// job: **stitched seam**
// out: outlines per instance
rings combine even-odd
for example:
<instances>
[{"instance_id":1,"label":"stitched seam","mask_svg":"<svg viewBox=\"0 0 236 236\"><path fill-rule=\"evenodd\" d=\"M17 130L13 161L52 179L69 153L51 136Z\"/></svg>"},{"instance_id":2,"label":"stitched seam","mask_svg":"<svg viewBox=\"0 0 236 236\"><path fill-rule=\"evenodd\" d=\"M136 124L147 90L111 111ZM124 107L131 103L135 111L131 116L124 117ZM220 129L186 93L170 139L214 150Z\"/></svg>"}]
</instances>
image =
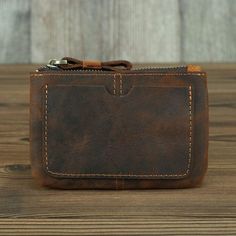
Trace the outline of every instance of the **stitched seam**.
<instances>
[{"instance_id":1,"label":"stitched seam","mask_svg":"<svg viewBox=\"0 0 236 236\"><path fill-rule=\"evenodd\" d=\"M121 74L120 76L120 95L124 94L123 93L123 82Z\"/></svg>"},{"instance_id":2,"label":"stitched seam","mask_svg":"<svg viewBox=\"0 0 236 236\"><path fill-rule=\"evenodd\" d=\"M187 175L189 173L191 161L192 151L192 88L190 85L188 89L189 105L189 145L188 158L189 156L188 160L188 164L187 169L185 175Z\"/></svg>"},{"instance_id":3,"label":"stitched seam","mask_svg":"<svg viewBox=\"0 0 236 236\"><path fill-rule=\"evenodd\" d=\"M45 162L47 170L48 171L49 171L48 164L48 86L46 83L45 88L45 107L44 124L44 144L45 158Z\"/></svg>"},{"instance_id":4,"label":"stitched seam","mask_svg":"<svg viewBox=\"0 0 236 236\"><path fill-rule=\"evenodd\" d=\"M45 105L44 124L44 144L45 162L46 170L53 175L64 176L92 176L116 177L120 176L125 177L166 177L170 176L175 177L183 177L187 175L189 173L190 169L192 154L192 88L190 85L188 88L188 95L189 125L189 135L188 156L188 160L187 169L185 173L181 174L148 174L144 175L140 174L141 175L136 175L130 174L132 175L126 174L92 174L86 174L66 173L62 173L56 172L49 170L48 155L48 84L46 84L45 87L45 98L44 96L45 101Z\"/></svg>"},{"instance_id":5,"label":"stitched seam","mask_svg":"<svg viewBox=\"0 0 236 236\"><path fill-rule=\"evenodd\" d=\"M115 77L119 76L119 78L118 82L119 82L117 87L118 89L119 96L120 95L124 94L123 93L123 85L122 76L119 72L119 74L114 74L113 79L113 93L114 95L118 93L114 92L116 91L116 88L117 78Z\"/></svg>"},{"instance_id":6,"label":"stitched seam","mask_svg":"<svg viewBox=\"0 0 236 236\"><path fill-rule=\"evenodd\" d=\"M119 72L118 74L115 74L114 77L120 76L119 77L119 81L118 79L119 83L119 95L122 95L123 93L123 85L122 76Z\"/></svg>"},{"instance_id":7,"label":"stitched seam","mask_svg":"<svg viewBox=\"0 0 236 236\"><path fill-rule=\"evenodd\" d=\"M114 74L113 81L113 94L116 95L116 81L115 76Z\"/></svg>"}]
</instances>

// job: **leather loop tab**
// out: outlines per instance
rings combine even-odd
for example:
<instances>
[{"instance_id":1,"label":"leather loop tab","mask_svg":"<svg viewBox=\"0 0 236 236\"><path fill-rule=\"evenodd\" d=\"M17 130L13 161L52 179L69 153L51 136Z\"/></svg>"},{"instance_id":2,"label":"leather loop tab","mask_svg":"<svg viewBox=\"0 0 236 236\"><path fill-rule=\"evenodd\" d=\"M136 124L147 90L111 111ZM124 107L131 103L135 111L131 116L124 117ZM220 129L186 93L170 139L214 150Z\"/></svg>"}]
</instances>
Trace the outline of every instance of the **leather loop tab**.
<instances>
[{"instance_id":1,"label":"leather loop tab","mask_svg":"<svg viewBox=\"0 0 236 236\"><path fill-rule=\"evenodd\" d=\"M67 64L61 64L57 66L61 68L62 69L66 70L75 69L87 69L106 70L117 71L122 72L122 70L130 70L132 67L132 63L128 62L130 61L123 60L109 61L103 62L96 60L80 60L73 58L69 57L65 57L61 59L63 60L67 60Z\"/></svg>"},{"instance_id":2,"label":"leather loop tab","mask_svg":"<svg viewBox=\"0 0 236 236\"><path fill-rule=\"evenodd\" d=\"M128 62L130 61L122 60L115 60L117 61L112 61L102 62L102 66L105 67L124 67L125 69L130 70L132 67L132 63Z\"/></svg>"},{"instance_id":3,"label":"leather loop tab","mask_svg":"<svg viewBox=\"0 0 236 236\"><path fill-rule=\"evenodd\" d=\"M85 70L87 68L102 69L102 63L100 61L96 60L86 60L82 61L82 66Z\"/></svg>"}]
</instances>

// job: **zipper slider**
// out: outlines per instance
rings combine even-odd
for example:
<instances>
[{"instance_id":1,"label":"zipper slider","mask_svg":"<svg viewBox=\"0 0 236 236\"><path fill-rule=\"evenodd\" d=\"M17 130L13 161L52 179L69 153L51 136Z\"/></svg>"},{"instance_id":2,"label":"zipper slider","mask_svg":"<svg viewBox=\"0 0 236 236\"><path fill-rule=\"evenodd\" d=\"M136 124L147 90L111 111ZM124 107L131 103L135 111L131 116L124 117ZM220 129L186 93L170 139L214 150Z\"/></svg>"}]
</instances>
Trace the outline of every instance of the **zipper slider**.
<instances>
[{"instance_id":1,"label":"zipper slider","mask_svg":"<svg viewBox=\"0 0 236 236\"><path fill-rule=\"evenodd\" d=\"M64 59L59 60L55 59L50 59L47 65L47 67L54 69L58 67L58 65L67 65L68 63L68 61Z\"/></svg>"}]
</instances>

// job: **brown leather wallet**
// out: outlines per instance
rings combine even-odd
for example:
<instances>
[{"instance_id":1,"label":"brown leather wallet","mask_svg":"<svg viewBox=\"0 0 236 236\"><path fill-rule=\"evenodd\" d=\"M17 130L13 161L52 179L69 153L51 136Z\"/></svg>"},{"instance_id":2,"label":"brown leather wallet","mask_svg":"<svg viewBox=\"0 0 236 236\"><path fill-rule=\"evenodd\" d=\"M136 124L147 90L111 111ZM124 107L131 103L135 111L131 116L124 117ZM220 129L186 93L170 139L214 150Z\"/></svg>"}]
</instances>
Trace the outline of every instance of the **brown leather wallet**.
<instances>
[{"instance_id":1,"label":"brown leather wallet","mask_svg":"<svg viewBox=\"0 0 236 236\"><path fill-rule=\"evenodd\" d=\"M207 168L208 146L208 102L206 73L198 66L189 65L180 67L131 69L132 65L129 61L111 61L107 62L93 61L82 61L66 57L61 60L51 60L48 65L40 68L35 72L31 72L30 87L30 136L32 175L43 185L56 188L71 189L140 189L163 188L181 188L197 186L201 183Z\"/></svg>"}]
</instances>

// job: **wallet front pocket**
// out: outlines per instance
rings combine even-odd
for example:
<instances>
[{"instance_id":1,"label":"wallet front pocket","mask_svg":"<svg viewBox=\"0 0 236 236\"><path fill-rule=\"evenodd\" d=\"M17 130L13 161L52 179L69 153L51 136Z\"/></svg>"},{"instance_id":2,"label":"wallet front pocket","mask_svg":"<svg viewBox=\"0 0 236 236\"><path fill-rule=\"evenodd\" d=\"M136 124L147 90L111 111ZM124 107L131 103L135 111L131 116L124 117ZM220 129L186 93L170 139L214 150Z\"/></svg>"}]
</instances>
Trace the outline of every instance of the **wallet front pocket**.
<instances>
[{"instance_id":1,"label":"wallet front pocket","mask_svg":"<svg viewBox=\"0 0 236 236\"><path fill-rule=\"evenodd\" d=\"M42 118L43 127L42 146L42 157L45 170L48 174L60 178L91 178L164 179L180 179L185 177L189 174L192 162L193 115L194 116L192 86L134 86L126 96L112 96L103 85L87 85L61 84L45 84L42 89L42 105L43 109Z\"/></svg>"}]
</instances>

